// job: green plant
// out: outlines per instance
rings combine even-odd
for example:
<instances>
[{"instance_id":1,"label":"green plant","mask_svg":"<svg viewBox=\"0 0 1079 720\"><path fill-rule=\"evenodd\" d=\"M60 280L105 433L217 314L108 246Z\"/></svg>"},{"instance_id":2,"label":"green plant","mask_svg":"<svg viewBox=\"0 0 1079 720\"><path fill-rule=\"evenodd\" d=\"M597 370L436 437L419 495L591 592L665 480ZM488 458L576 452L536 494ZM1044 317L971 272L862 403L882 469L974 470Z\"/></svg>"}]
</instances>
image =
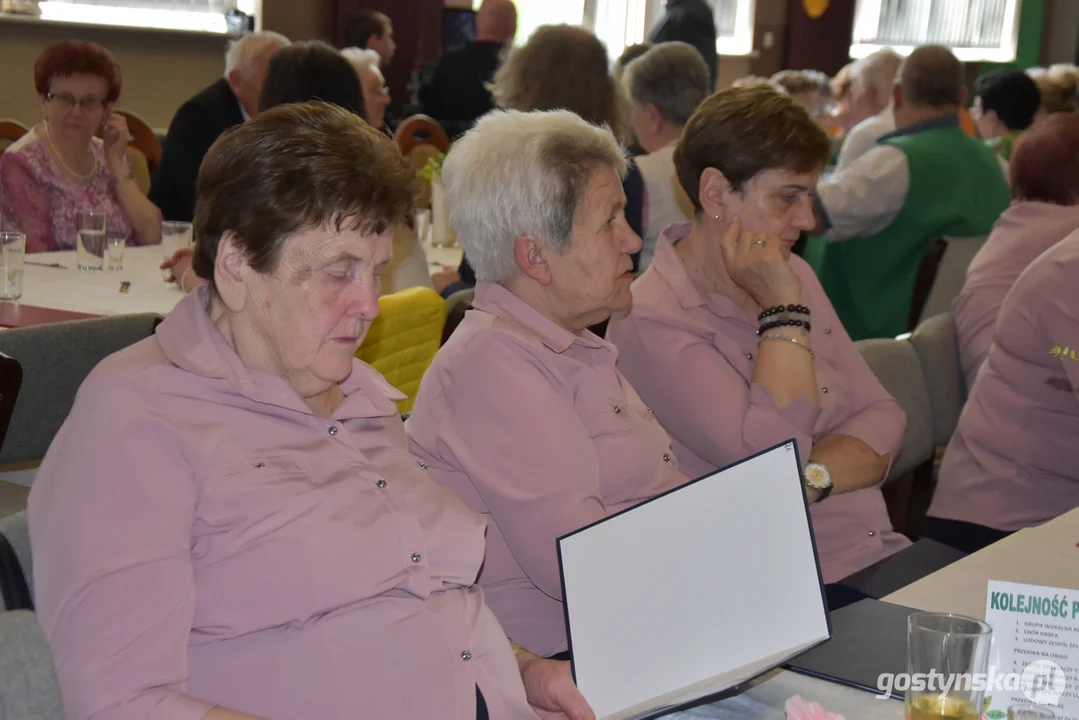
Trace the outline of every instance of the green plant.
<instances>
[{"instance_id":1,"label":"green plant","mask_svg":"<svg viewBox=\"0 0 1079 720\"><path fill-rule=\"evenodd\" d=\"M445 153L441 153L429 159L425 164L418 172L419 177L428 182L432 181L435 175L439 173L446 155Z\"/></svg>"}]
</instances>

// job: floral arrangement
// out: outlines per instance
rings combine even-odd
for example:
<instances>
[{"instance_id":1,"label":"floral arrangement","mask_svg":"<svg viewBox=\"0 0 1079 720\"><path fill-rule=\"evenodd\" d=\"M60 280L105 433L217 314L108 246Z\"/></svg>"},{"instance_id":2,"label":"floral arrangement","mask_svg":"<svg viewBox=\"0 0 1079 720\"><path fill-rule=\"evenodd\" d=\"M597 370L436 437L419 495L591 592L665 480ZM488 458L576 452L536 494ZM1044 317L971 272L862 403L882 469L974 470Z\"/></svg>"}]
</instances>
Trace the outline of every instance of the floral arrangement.
<instances>
[{"instance_id":1,"label":"floral arrangement","mask_svg":"<svg viewBox=\"0 0 1079 720\"><path fill-rule=\"evenodd\" d=\"M432 181L436 175L440 173L442 165L446 156L446 152L442 152L430 158L418 172L419 177L428 182Z\"/></svg>"}]
</instances>

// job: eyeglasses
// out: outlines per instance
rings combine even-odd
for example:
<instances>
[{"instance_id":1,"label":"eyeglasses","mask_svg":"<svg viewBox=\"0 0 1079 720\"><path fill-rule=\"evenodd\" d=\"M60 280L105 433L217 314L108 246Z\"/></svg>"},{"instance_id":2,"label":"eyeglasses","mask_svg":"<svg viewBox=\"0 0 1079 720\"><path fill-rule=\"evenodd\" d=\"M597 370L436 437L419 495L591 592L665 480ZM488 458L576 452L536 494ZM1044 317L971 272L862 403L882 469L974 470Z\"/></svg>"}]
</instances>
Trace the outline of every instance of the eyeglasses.
<instances>
[{"instance_id":1,"label":"eyeglasses","mask_svg":"<svg viewBox=\"0 0 1079 720\"><path fill-rule=\"evenodd\" d=\"M46 93L46 99L51 102L56 102L64 111L71 111L77 104L86 112L99 111L103 109L106 101L100 98L92 96L86 96L82 98L76 98L71 94L66 92L56 93Z\"/></svg>"}]
</instances>

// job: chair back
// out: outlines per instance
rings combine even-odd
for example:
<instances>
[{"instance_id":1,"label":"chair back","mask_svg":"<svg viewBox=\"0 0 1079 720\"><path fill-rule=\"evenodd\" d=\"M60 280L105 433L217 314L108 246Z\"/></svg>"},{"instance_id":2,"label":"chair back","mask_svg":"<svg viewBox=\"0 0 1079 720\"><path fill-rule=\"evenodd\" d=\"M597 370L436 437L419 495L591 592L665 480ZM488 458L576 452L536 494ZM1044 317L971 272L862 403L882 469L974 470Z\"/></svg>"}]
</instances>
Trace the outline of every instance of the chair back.
<instances>
[{"instance_id":1,"label":"chair back","mask_svg":"<svg viewBox=\"0 0 1079 720\"><path fill-rule=\"evenodd\" d=\"M0 119L0 141L5 141L4 150L9 145L17 141L29 131L29 128L16 120L10 119Z\"/></svg>"},{"instance_id":2,"label":"chair back","mask_svg":"<svg viewBox=\"0 0 1079 720\"><path fill-rule=\"evenodd\" d=\"M947 248L938 262L938 267L934 275L929 291L919 312L911 326L912 330L919 323L936 315L950 311L954 301L961 291L966 278L967 271L973 259L985 243L987 236L972 236L970 237L947 237L942 239Z\"/></svg>"},{"instance_id":3,"label":"chair back","mask_svg":"<svg viewBox=\"0 0 1079 720\"><path fill-rule=\"evenodd\" d=\"M465 315L472 307L475 292L474 288L467 288L454 293L447 298L447 316L443 333L442 344L446 343L456 328L463 320Z\"/></svg>"},{"instance_id":4,"label":"chair back","mask_svg":"<svg viewBox=\"0 0 1079 720\"><path fill-rule=\"evenodd\" d=\"M390 384L409 397L397 403L401 413L410 412L424 374L431 363L440 346L446 315L446 302L432 288L414 287L391 294L379 298L380 314L372 324L362 346L356 351L356 357L378 370Z\"/></svg>"},{"instance_id":5,"label":"chair back","mask_svg":"<svg viewBox=\"0 0 1079 720\"><path fill-rule=\"evenodd\" d=\"M104 358L151 335L160 317L153 314L133 314L21 327L0 332L0 351L19 361L23 372L23 381L5 441L0 450L0 464L33 462L43 458L52 440L70 411L77 391L88 374Z\"/></svg>"},{"instance_id":6,"label":"chair back","mask_svg":"<svg viewBox=\"0 0 1079 720\"><path fill-rule=\"evenodd\" d=\"M22 383L22 371L21 364L15 359L0 353L0 449L2 449L8 428L14 412L15 405Z\"/></svg>"},{"instance_id":7,"label":"chair back","mask_svg":"<svg viewBox=\"0 0 1079 720\"><path fill-rule=\"evenodd\" d=\"M148 195L150 186L151 176L151 172L147 158L139 149L132 145L128 146L128 159L132 177L144 195Z\"/></svg>"},{"instance_id":8,"label":"chair back","mask_svg":"<svg viewBox=\"0 0 1079 720\"><path fill-rule=\"evenodd\" d=\"M858 350L884 388L894 397L906 414L906 428L901 453L893 462L889 479L896 478L909 472L933 457L934 451L932 414L928 388L917 355L911 342L897 339L868 339L855 342Z\"/></svg>"},{"instance_id":9,"label":"chair back","mask_svg":"<svg viewBox=\"0 0 1079 720\"><path fill-rule=\"evenodd\" d=\"M907 326L908 331L913 331L922 316L931 293L941 264L948 248L948 242L941 237L932 242L926 251L918 268Z\"/></svg>"},{"instance_id":10,"label":"chair back","mask_svg":"<svg viewBox=\"0 0 1079 720\"><path fill-rule=\"evenodd\" d=\"M450 143L449 136L437 121L426 115L418 114L410 117L403 121L398 127L394 137L404 157L410 157L413 149L420 145L431 145L435 147L441 152L445 152L449 147Z\"/></svg>"},{"instance_id":11,"label":"chair back","mask_svg":"<svg viewBox=\"0 0 1079 720\"><path fill-rule=\"evenodd\" d=\"M60 691L50 651L43 631L35 614L26 610L0 613L0 717L4 720L63 720Z\"/></svg>"},{"instance_id":12,"label":"chair back","mask_svg":"<svg viewBox=\"0 0 1079 720\"><path fill-rule=\"evenodd\" d=\"M130 145L137 149L144 155L151 174L160 162L163 150L161 142L149 124L140 115L128 110L117 110L116 112L124 117L132 137Z\"/></svg>"},{"instance_id":13,"label":"chair back","mask_svg":"<svg viewBox=\"0 0 1079 720\"><path fill-rule=\"evenodd\" d=\"M946 446L955 430L967 393L966 382L962 369L954 317L950 311L932 317L922 322L912 334L910 340L917 354L926 381L931 405L934 442L936 446Z\"/></svg>"},{"instance_id":14,"label":"chair back","mask_svg":"<svg viewBox=\"0 0 1079 720\"><path fill-rule=\"evenodd\" d=\"M33 610L33 585L32 576L33 570L27 514L25 510L0 519L0 610L12 611L22 609Z\"/></svg>"}]
</instances>

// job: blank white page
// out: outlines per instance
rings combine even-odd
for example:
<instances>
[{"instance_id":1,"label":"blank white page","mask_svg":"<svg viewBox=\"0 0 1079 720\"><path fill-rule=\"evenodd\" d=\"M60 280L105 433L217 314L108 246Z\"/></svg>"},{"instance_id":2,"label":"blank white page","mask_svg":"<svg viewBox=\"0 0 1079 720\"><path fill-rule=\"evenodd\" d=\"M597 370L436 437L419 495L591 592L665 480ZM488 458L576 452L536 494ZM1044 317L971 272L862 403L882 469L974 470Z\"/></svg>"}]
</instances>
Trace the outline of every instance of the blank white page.
<instances>
[{"instance_id":1,"label":"blank white page","mask_svg":"<svg viewBox=\"0 0 1079 720\"><path fill-rule=\"evenodd\" d=\"M830 636L795 445L793 440L558 540L576 682L599 718L635 717L643 708L665 707L675 696L683 703L721 690L759 673ZM694 696L693 687L708 688Z\"/></svg>"}]
</instances>

